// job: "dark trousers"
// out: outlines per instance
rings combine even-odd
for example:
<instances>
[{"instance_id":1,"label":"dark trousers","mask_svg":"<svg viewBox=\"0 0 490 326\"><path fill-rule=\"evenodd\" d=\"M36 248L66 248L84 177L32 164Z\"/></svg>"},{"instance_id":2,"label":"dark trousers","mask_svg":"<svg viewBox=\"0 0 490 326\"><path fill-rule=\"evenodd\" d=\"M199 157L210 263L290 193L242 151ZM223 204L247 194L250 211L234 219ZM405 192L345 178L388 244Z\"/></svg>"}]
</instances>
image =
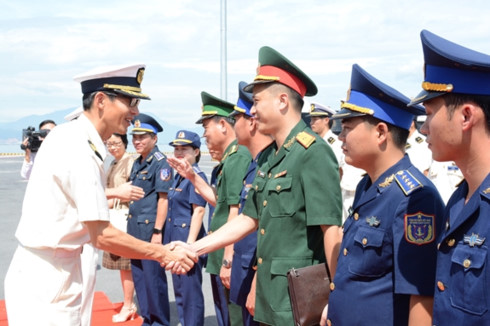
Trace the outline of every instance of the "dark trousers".
<instances>
[{"instance_id":1,"label":"dark trousers","mask_svg":"<svg viewBox=\"0 0 490 326\"><path fill-rule=\"evenodd\" d=\"M158 262L150 260L137 260L131 259L131 269L140 310L140 314L143 319L143 326L170 326L170 313L168 293L167 282L165 271Z\"/></svg>"}]
</instances>

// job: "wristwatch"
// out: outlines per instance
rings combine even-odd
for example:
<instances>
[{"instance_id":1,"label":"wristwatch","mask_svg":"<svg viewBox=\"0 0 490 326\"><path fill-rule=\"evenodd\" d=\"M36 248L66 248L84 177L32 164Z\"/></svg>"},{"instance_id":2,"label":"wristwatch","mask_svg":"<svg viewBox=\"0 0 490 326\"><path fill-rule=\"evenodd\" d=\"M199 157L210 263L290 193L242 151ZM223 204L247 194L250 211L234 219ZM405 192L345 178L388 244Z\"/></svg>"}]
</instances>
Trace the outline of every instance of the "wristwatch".
<instances>
[{"instance_id":1,"label":"wristwatch","mask_svg":"<svg viewBox=\"0 0 490 326\"><path fill-rule=\"evenodd\" d=\"M231 260L223 259L222 264L223 267L227 268L231 268L232 264L232 261Z\"/></svg>"},{"instance_id":2,"label":"wristwatch","mask_svg":"<svg viewBox=\"0 0 490 326\"><path fill-rule=\"evenodd\" d=\"M162 232L162 230L161 229L153 228L153 234L161 234Z\"/></svg>"}]
</instances>

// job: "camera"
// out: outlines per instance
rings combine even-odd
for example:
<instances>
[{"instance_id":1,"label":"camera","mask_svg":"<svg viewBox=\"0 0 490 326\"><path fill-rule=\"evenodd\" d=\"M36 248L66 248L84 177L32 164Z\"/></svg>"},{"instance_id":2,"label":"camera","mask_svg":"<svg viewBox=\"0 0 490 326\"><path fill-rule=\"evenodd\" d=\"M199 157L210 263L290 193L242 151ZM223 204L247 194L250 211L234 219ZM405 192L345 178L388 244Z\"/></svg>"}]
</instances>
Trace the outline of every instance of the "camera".
<instances>
[{"instance_id":1,"label":"camera","mask_svg":"<svg viewBox=\"0 0 490 326\"><path fill-rule=\"evenodd\" d=\"M27 145L21 144L21 149L23 150L30 149L32 153L33 152L37 152L44 138L46 137L50 130L48 129L43 129L36 131L34 127L30 126L22 130L22 140L28 138Z\"/></svg>"}]
</instances>

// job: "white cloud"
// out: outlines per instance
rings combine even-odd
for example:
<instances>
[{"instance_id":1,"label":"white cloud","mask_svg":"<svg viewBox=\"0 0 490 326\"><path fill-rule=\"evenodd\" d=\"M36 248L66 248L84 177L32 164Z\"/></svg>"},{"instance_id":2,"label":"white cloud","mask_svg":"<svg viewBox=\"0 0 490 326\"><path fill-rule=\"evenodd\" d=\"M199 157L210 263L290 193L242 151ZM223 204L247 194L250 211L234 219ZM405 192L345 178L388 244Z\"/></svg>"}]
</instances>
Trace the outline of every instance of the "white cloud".
<instances>
[{"instance_id":1,"label":"white cloud","mask_svg":"<svg viewBox=\"0 0 490 326\"><path fill-rule=\"evenodd\" d=\"M204 90L219 96L220 92L220 2L189 0L152 0L137 3L125 0L89 1L77 2L48 0L43 2L28 0L24 1L2 1L2 16L0 20L0 60L2 64L0 121L11 121L29 113L52 108L69 108L80 102L80 87L71 80L73 76L99 65L145 62L148 67L142 88L153 97L142 109L157 114L172 124L193 125L200 112L200 92ZM486 13L490 6L487 1L477 0L463 7L459 1L446 0L397 2L386 0L361 1L321 0L295 1L252 0L248 1L227 1L228 77L227 97L232 103L237 94L236 85L239 80L251 80L255 73L258 49L264 45L272 46L284 54L310 75L321 90L314 100L335 107L345 95L349 84L351 65L356 62L378 78L409 96L417 95L420 87L423 60L419 36L420 31L425 28L459 43L490 54L490 30Z\"/></svg>"}]
</instances>

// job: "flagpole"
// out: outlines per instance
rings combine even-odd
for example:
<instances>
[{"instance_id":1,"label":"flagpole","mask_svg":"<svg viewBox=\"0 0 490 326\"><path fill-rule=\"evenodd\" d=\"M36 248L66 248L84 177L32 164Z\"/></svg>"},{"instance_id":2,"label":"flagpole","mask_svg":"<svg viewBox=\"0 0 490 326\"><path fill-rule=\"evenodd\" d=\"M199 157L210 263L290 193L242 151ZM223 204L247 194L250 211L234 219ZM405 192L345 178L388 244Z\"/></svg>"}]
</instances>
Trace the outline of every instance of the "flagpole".
<instances>
[{"instance_id":1,"label":"flagpole","mask_svg":"<svg viewBox=\"0 0 490 326\"><path fill-rule=\"evenodd\" d=\"M220 67L221 79L220 88L220 97L225 100L227 100L227 27L226 4L227 6L226 0L221 0L221 9L220 22L221 44Z\"/></svg>"}]
</instances>

